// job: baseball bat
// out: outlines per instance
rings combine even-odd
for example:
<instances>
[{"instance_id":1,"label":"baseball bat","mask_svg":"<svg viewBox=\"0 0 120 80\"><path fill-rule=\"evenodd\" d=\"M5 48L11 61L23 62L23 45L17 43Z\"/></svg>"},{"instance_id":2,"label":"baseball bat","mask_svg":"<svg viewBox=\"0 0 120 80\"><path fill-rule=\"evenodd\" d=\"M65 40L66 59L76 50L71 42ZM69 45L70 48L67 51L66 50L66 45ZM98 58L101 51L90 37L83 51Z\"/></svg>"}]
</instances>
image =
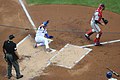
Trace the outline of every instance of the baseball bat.
<instances>
[{"instance_id":1,"label":"baseball bat","mask_svg":"<svg viewBox=\"0 0 120 80\"><path fill-rule=\"evenodd\" d=\"M112 72L115 76L120 77L120 75L116 72L109 68L107 68L108 70Z\"/></svg>"}]
</instances>

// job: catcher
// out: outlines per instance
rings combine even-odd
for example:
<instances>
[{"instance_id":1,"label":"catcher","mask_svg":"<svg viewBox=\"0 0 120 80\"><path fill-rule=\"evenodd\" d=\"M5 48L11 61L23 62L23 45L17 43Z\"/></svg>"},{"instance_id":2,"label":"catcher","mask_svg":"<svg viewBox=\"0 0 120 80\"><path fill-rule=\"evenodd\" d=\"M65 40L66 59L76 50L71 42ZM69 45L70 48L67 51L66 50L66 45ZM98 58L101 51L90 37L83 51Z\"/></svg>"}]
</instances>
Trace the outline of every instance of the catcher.
<instances>
[{"instance_id":1,"label":"catcher","mask_svg":"<svg viewBox=\"0 0 120 80\"><path fill-rule=\"evenodd\" d=\"M93 15L91 21L91 28L93 28L89 30L85 35L85 37L89 40L90 40L90 36L94 33L96 32L97 34L95 40L94 38L94 42L95 46L100 46L103 44L100 44L100 38L102 34L102 31L99 26L100 25L104 26L105 25L108 23L108 20L104 19L102 16L102 11L105 10L105 5L104 4L100 4L99 6ZM102 22L101 23L101 21L102 21Z\"/></svg>"}]
</instances>

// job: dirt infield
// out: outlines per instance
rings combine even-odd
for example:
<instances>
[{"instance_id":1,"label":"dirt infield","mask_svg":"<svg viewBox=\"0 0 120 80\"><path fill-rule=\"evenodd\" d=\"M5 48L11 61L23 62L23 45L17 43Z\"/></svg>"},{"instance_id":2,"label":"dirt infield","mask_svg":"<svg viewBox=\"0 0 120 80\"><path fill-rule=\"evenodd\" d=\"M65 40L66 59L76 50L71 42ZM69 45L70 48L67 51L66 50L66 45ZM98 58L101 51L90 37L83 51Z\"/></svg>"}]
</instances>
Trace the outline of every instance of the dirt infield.
<instances>
[{"instance_id":1,"label":"dirt infield","mask_svg":"<svg viewBox=\"0 0 120 80\"><path fill-rule=\"evenodd\" d=\"M76 5L33 5L31 6L27 5L27 8L37 27L42 21L49 19L50 21L49 25L48 26L48 32L49 34L54 36L54 40L50 45L50 47L59 50L65 45L68 43L75 45L81 46L87 44L93 43L93 41L88 41L84 38L84 34L90 27L89 22L93 13L95 9L95 8L88 7ZM34 80L106 80L105 74L107 71L106 67L110 67L111 68L119 73L120 73L120 62L119 64L120 58L120 42L117 43L107 44L101 47L91 47L93 50L73 68L71 69L67 69L60 67L54 66L52 65L47 68L44 70L44 74L40 76L33 79ZM34 34L33 30L27 31L26 31L20 28L32 28L32 27L28 20L19 3L15 0L0 0L0 47L1 45L0 52L0 78L1 80L5 80L6 70L6 63L3 59L2 45L4 40L6 40L9 34L15 34L16 36L15 42L18 43L24 37L29 33L34 36ZM109 24L107 26L103 27L101 26L103 33L101 40L102 42L112 40L120 39L120 29L119 25L120 15L113 13L109 11L105 11L103 16L109 20ZM94 39L95 35L94 35L90 38ZM14 27L20 27L19 29ZM120 79L119 77L118 80Z\"/></svg>"}]
</instances>

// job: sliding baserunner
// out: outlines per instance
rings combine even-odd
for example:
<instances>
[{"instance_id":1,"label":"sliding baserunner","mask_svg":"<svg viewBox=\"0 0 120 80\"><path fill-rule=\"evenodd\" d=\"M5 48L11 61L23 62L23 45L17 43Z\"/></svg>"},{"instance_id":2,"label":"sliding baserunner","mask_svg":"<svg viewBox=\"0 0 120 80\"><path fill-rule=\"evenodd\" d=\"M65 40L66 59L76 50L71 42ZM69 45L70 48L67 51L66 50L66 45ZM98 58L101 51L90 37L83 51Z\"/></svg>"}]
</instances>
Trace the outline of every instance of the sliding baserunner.
<instances>
[{"instance_id":1,"label":"sliding baserunner","mask_svg":"<svg viewBox=\"0 0 120 80\"><path fill-rule=\"evenodd\" d=\"M44 22L38 27L35 38L36 43L34 47L36 48L36 47L40 46L44 46L45 44L46 51L51 52L52 51L49 46L50 41L51 43L51 38L53 38L53 36L48 35L47 30L48 29L46 29L49 22L49 20L48 20Z\"/></svg>"}]
</instances>

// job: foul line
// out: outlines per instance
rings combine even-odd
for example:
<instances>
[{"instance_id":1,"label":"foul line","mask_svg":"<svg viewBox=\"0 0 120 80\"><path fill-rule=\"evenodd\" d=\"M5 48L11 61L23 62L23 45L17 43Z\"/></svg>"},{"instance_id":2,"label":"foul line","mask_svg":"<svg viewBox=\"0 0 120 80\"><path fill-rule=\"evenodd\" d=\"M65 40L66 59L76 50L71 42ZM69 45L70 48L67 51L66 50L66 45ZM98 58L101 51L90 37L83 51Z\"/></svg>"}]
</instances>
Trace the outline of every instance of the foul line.
<instances>
[{"instance_id":1,"label":"foul line","mask_svg":"<svg viewBox=\"0 0 120 80\"><path fill-rule=\"evenodd\" d=\"M100 43L102 44L108 44L118 42L120 42L120 39L116 40L109 41L103 42ZM88 44L90 45L79 46L82 48L95 46L95 44Z\"/></svg>"},{"instance_id":2,"label":"foul line","mask_svg":"<svg viewBox=\"0 0 120 80\"><path fill-rule=\"evenodd\" d=\"M19 0L20 3L28 19L32 25L34 30L36 31L36 27L33 21L26 8L25 5L24 5L22 0Z\"/></svg>"},{"instance_id":3,"label":"foul line","mask_svg":"<svg viewBox=\"0 0 120 80\"><path fill-rule=\"evenodd\" d=\"M17 47L21 44L28 38L30 37L30 34L27 35L29 36L27 36L23 39L17 44Z\"/></svg>"}]
</instances>

